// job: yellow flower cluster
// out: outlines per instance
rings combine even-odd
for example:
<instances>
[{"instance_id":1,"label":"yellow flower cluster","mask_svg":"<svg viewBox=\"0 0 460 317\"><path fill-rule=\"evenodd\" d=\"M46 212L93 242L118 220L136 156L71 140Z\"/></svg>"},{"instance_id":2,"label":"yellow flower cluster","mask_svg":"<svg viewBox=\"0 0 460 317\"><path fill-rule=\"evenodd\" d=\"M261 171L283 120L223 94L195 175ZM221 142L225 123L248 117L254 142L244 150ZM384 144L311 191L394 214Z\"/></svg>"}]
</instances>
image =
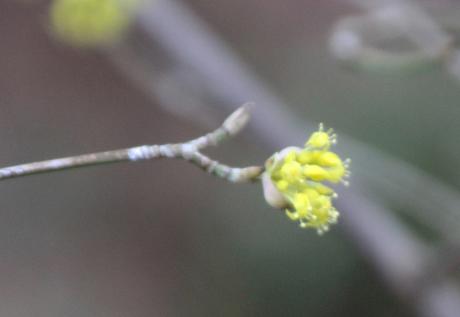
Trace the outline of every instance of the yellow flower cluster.
<instances>
[{"instance_id":1,"label":"yellow flower cluster","mask_svg":"<svg viewBox=\"0 0 460 317\"><path fill-rule=\"evenodd\" d=\"M119 39L120 37L130 24L133 11L140 2L139 0L54 0L50 8L50 18L53 31L60 39L71 45L82 47L107 45L112 43Z\"/></svg>"},{"instance_id":2,"label":"yellow flower cluster","mask_svg":"<svg viewBox=\"0 0 460 317\"><path fill-rule=\"evenodd\" d=\"M292 147L274 155L266 164L266 170L274 186L286 202L286 214L292 221L299 221L302 228L316 228L320 235L329 229L329 225L336 223L339 213L333 206L331 200L337 196L333 189L323 184L324 180L333 183L341 182L346 185L349 183L345 180L349 175L348 167L351 160L343 160L329 148L336 142L336 136L332 130L325 131L321 123L319 129L311 135L303 148Z\"/></svg>"}]
</instances>

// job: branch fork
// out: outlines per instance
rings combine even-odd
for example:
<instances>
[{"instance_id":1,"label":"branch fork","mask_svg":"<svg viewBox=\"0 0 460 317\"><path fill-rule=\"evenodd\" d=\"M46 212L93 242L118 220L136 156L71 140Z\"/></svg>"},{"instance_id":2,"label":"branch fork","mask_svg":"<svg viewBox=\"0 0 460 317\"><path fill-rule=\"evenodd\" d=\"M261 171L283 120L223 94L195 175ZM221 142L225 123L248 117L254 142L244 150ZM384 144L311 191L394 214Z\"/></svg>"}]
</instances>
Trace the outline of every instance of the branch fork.
<instances>
[{"instance_id":1,"label":"branch fork","mask_svg":"<svg viewBox=\"0 0 460 317\"><path fill-rule=\"evenodd\" d=\"M199 167L203 170L211 174L232 182L239 183L258 181L264 169L260 166L238 167L233 167L222 164L199 151L211 146L216 146L231 137L239 133L246 125L249 120L250 116L248 108L249 104L245 104L230 115L219 128L205 135L183 143L156 145L143 145L130 148L94 153L30 163L23 164L4 168L0 168L0 180L36 174L102 164L106 164L120 162L132 162L163 158L172 158L183 159Z\"/></svg>"}]
</instances>

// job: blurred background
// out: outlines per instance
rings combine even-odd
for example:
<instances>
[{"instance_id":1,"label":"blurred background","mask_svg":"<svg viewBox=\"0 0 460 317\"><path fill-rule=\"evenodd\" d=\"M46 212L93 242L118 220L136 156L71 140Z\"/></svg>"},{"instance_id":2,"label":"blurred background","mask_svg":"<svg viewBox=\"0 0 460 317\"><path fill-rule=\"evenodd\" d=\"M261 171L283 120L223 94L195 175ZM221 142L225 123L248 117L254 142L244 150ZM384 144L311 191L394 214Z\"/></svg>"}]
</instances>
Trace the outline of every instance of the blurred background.
<instances>
[{"instance_id":1,"label":"blurred background","mask_svg":"<svg viewBox=\"0 0 460 317\"><path fill-rule=\"evenodd\" d=\"M16 179L0 184L0 316L276 316L460 316L459 274L460 256L460 123L460 61L455 47L460 7L455 1L364 1L160 0L137 3L127 0L129 6L103 20L97 13L97 0L75 0L65 9L55 9L61 1L5 0L0 2L0 130L2 166L144 144L179 142L196 137L219 125L231 111L246 101L255 101L253 120L240 136L208 153L231 165L261 164L274 152L288 145L301 145L321 121L339 131L339 154L353 159L351 186L341 192L337 203L341 216L339 224L321 238L312 230L302 230L265 203L260 185L233 185L210 176L182 161L168 160L94 167ZM78 1L90 4L84 9L78 8Z\"/></svg>"}]
</instances>

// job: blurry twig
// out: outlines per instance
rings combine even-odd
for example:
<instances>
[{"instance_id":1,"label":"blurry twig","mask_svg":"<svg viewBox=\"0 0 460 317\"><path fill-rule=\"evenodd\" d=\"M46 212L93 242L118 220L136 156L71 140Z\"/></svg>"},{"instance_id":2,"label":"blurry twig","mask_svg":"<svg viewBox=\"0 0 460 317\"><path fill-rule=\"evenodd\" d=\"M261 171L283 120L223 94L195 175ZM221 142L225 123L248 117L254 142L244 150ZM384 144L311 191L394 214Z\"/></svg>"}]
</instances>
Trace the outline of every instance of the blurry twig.
<instances>
[{"instance_id":1,"label":"blurry twig","mask_svg":"<svg viewBox=\"0 0 460 317\"><path fill-rule=\"evenodd\" d=\"M232 113L224 122L221 127L205 135L187 142L183 143L159 145L146 145L123 149L82 155L24 164L10 167L0 168L0 180L35 174L69 169L73 168L112 163L155 159L162 158L177 158L186 160L194 164L209 173L232 182L249 182L257 180L264 168L257 166L253 166L242 168L237 168L228 166L211 159L199 151L210 146L218 145L223 141L237 134L246 124L249 119L249 113L247 107L243 106Z\"/></svg>"},{"instance_id":2,"label":"blurry twig","mask_svg":"<svg viewBox=\"0 0 460 317\"><path fill-rule=\"evenodd\" d=\"M448 9L452 6L459 4L454 1L450 2L431 1L432 6L428 8L438 15L437 19L426 12L419 2L408 0L347 0L365 10L364 14L341 19L335 26L330 39L330 51L335 58L346 65L365 71L394 74L424 69L435 66L442 67L456 79L460 81L460 51L455 44L455 35L451 33L460 29L457 14L445 14L459 11ZM392 42L398 46L404 43L405 48L397 47L391 47Z\"/></svg>"},{"instance_id":3,"label":"blurry twig","mask_svg":"<svg viewBox=\"0 0 460 317\"><path fill-rule=\"evenodd\" d=\"M394 73L425 68L434 64L442 64L448 60L452 51L453 38L420 7L411 1L367 1L352 1L367 10L363 15L344 18L337 23L330 39L330 50L334 57L347 64L368 71L389 72Z\"/></svg>"}]
</instances>

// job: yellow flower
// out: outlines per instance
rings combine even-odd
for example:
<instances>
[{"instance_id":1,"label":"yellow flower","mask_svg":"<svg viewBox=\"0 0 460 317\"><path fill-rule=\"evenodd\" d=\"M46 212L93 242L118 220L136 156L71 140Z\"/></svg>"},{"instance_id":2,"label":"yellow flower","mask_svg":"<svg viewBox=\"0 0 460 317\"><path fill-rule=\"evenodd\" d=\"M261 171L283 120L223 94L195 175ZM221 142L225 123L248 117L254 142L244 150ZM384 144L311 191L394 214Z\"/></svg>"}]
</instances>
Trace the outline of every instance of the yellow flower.
<instances>
[{"instance_id":1,"label":"yellow flower","mask_svg":"<svg viewBox=\"0 0 460 317\"><path fill-rule=\"evenodd\" d=\"M335 144L337 138L336 134L334 134L332 129L327 130L325 133L324 128L322 123L320 123L318 131L313 133L308 140L305 145L307 147L323 150L328 150L332 144Z\"/></svg>"},{"instance_id":2,"label":"yellow flower","mask_svg":"<svg viewBox=\"0 0 460 317\"><path fill-rule=\"evenodd\" d=\"M284 208L289 219L299 222L302 228L315 228L320 235L328 230L330 225L336 223L339 215L338 211L332 206L332 199L337 197L335 191L330 187L324 184L324 182L349 184L346 180L350 175L349 168L350 159L343 161L338 155L330 150L331 146L336 143L337 138L331 129L326 132L320 123L319 130L313 133L305 144L304 148L292 147L287 148L280 152L273 155L266 163L266 171L263 177L264 192L267 200L273 207Z\"/></svg>"},{"instance_id":3,"label":"yellow flower","mask_svg":"<svg viewBox=\"0 0 460 317\"><path fill-rule=\"evenodd\" d=\"M50 20L52 29L59 39L72 45L81 47L98 46L110 44L118 40L130 24L134 8L141 2L138 0L54 0L51 5L50 10Z\"/></svg>"}]
</instances>

